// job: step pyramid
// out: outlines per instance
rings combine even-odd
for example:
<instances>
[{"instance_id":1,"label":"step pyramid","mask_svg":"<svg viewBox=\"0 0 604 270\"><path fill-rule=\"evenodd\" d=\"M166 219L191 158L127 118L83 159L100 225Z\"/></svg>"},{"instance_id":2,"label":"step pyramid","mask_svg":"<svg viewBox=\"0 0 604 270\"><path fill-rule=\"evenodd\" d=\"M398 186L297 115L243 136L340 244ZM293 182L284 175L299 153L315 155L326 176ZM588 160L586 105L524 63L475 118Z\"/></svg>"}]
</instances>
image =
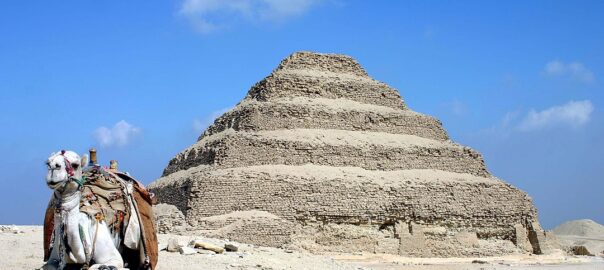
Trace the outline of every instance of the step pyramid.
<instances>
[{"instance_id":1,"label":"step pyramid","mask_svg":"<svg viewBox=\"0 0 604 270\"><path fill-rule=\"evenodd\" d=\"M318 252L372 252L398 254L406 256L486 256L528 252L539 254L552 249L553 245L548 234L541 229L533 203L526 193L492 176L487 169L480 153L451 141L439 120L409 109L396 89L375 80L352 58L344 55L297 52L284 59L270 75L253 86L244 99L231 110L221 116L199 137L197 142L175 156L164 170L163 176L149 186L161 202L175 205L181 210L192 227L220 237L262 245L305 249Z\"/></svg>"}]
</instances>

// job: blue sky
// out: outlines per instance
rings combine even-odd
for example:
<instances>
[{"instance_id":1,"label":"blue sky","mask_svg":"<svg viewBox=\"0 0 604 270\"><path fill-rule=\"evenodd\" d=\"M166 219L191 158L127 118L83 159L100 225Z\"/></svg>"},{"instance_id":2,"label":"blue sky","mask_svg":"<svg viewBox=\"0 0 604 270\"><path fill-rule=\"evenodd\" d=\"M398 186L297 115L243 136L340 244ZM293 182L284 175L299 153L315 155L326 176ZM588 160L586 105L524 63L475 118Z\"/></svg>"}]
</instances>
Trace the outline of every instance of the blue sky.
<instances>
[{"instance_id":1,"label":"blue sky","mask_svg":"<svg viewBox=\"0 0 604 270\"><path fill-rule=\"evenodd\" d=\"M84 152L91 146L98 147L100 160L118 159L122 167L147 184L157 178L173 155L194 142L201 130L218 114L241 100L251 85L270 73L284 57L297 50L347 54L356 58L373 77L398 89L411 108L441 119L454 140L482 152L492 173L529 193L535 201L543 225L548 229L568 219L590 218L604 224L604 112L604 52L604 1L418 1L264 0L80 1L9 1L0 3L0 153L0 185L0 224L40 224L44 208L51 193L44 183L44 161L51 152L64 148Z\"/></svg>"}]
</instances>

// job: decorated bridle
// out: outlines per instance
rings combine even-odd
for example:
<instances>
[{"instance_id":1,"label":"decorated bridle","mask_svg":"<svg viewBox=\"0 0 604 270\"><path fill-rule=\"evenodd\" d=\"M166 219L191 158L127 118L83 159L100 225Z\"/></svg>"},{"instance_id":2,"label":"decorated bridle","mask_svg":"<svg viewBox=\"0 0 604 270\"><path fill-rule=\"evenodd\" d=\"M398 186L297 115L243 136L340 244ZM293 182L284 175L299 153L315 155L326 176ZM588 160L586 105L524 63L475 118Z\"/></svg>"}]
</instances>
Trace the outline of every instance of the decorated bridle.
<instances>
[{"instance_id":1,"label":"decorated bridle","mask_svg":"<svg viewBox=\"0 0 604 270\"><path fill-rule=\"evenodd\" d=\"M61 150L61 156L63 156L66 168L66 172L68 173L70 177L73 177L75 173L74 170L73 166L72 166L70 161L69 161L65 155L66 151L65 150Z\"/></svg>"},{"instance_id":2,"label":"decorated bridle","mask_svg":"<svg viewBox=\"0 0 604 270\"><path fill-rule=\"evenodd\" d=\"M79 179L75 177L74 178L75 172L75 170L72 165L68 158L65 155L66 151L65 150L61 150L61 156L63 156L66 171L69 176L68 180L74 181L75 182L81 187L82 187L84 183L84 179Z\"/></svg>"}]
</instances>

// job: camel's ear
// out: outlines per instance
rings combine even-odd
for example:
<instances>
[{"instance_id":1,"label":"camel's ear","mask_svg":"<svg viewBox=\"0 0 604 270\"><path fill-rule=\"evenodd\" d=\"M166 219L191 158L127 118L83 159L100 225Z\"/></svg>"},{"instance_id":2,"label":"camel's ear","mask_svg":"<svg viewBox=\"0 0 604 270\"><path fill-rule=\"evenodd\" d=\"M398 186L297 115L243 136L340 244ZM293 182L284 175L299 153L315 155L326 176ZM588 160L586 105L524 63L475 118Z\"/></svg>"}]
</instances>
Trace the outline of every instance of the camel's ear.
<instances>
[{"instance_id":1,"label":"camel's ear","mask_svg":"<svg viewBox=\"0 0 604 270\"><path fill-rule=\"evenodd\" d=\"M88 156L85 154L83 154L81 158L80 168L82 168L86 166L88 161Z\"/></svg>"}]
</instances>

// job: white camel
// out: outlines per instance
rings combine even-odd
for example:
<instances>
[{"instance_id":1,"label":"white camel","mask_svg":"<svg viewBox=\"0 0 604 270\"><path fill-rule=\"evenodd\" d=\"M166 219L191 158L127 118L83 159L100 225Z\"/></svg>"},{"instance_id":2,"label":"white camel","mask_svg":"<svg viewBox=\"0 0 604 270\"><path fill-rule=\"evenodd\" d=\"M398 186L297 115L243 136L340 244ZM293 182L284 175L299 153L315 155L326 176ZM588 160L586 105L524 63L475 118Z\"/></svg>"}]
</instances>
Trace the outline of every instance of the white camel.
<instances>
[{"instance_id":1,"label":"white camel","mask_svg":"<svg viewBox=\"0 0 604 270\"><path fill-rule=\"evenodd\" d=\"M47 159L48 173L45 180L49 187L54 190L54 200L56 209L54 220L54 239L51 253L49 259L42 269L49 270L63 269L68 264L83 264L96 263L88 269L120 269L124 267L124 262L107 226L103 220L99 221L90 217L85 213L80 212L80 204L82 180L82 162L79 155L71 151L61 151L53 154Z\"/></svg>"}]
</instances>

